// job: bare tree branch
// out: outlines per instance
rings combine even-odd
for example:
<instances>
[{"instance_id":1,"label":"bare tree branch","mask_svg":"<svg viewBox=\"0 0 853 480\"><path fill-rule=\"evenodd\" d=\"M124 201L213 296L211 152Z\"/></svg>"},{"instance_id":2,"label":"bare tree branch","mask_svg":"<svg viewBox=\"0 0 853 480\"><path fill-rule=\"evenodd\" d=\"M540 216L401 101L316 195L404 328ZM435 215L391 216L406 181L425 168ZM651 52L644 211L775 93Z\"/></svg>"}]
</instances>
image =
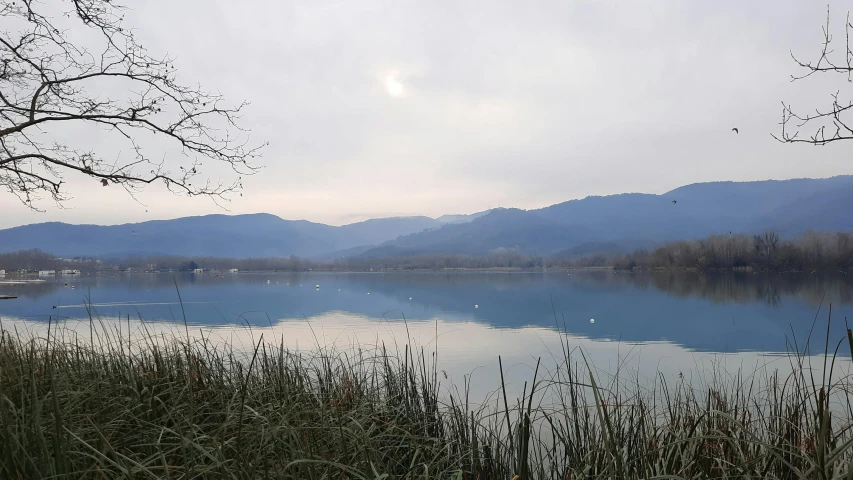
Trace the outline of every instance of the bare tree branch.
<instances>
[{"instance_id":1,"label":"bare tree branch","mask_svg":"<svg viewBox=\"0 0 853 480\"><path fill-rule=\"evenodd\" d=\"M248 132L237 125L246 103L227 105L222 95L179 83L172 59L149 55L131 31L122 26L124 8L110 0L0 0L0 176L0 186L19 198L26 205L34 210L45 195L61 206L68 198L63 189L63 174L74 173L91 177L104 186L120 185L132 195L142 187L159 181L174 193L223 199L242 188L241 177L258 171L254 163L264 145L249 145ZM51 130L68 124L94 129L99 144L105 139L128 147L115 161L109 161L97 151L60 141ZM156 160L150 155L148 138L162 138L181 153ZM227 165L236 178L229 181L202 178L202 169L217 162ZM96 41L78 41L79 34L93 35ZM110 97L107 92L118 92L118 98Z\"/></svg>"},{"instance_id":2,"label":"bare tree branch","mask_svg":"<svg viewBox=\"0 0 853 480\"><path fill-rule=\"evenodd\" d=\"M783 103L782 117L780 122L781 132L772 136L783 143L807 143L815 145L824 145L836 141L853 139L853 118L847 118L853 111L853 101L843 98L840 91L831 94L832 103L824 109L817 109L812 113L800 113L794 110L790 104ZM792 81L799 81L817 74L829 73L844 74L848 83L853 81L853 44L851 44L851 32L852 26L849 11L845 23L845 47L843 55L837 53L833 47L833 37L830 31L831 18L828 7L826 23L823 27L823 39L821 51L816 61L804 61L791 53L793 60L803 73L791 76ZM810 132L804 136L799 135L802 128Z\"/></svg>"}]
</instances>

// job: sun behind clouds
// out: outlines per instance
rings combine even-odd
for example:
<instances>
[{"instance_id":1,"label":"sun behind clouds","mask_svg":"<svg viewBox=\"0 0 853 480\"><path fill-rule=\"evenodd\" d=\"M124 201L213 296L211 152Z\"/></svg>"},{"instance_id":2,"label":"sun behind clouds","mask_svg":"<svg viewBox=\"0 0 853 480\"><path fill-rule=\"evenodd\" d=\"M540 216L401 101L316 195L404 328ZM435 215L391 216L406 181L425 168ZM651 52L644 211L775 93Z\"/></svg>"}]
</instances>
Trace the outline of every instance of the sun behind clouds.
<instances>
[{"instance_id":1,"label":"sun behind clouds","mask_svg":"<svg viewBox=\"0 0 853 480\"><path fill-rule=\"evenodd\" d=\"M399 81L397 72L393 72L388 74L385 78L385 86L386 90L390 96L396 98L405 96L406 92L406 87Z\"/></svg>"}]
</instances>

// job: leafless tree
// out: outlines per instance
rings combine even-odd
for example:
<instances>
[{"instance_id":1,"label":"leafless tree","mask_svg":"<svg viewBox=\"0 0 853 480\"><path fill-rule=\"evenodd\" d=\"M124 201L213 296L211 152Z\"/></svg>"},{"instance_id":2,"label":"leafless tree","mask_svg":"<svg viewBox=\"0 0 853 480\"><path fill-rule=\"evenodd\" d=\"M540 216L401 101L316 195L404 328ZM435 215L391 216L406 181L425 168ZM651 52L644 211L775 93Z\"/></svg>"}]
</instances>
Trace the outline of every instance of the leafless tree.
<instances>
[{"instance_id":1,"label":"leafless tree","mask_svg":"<svg viewBox=\"0 0 853 480\"><path fill-rule=\"evenodd\" d=\"M816 145L825 145L833 141L853 139L853 100L842 95L841 90L831 94L832 102L828 107L815 109L813 113L800 113L794 110L792 106L783 102L781 125L781 132L774 138L786 143L808 143ZM792 75L792 81L803 80L818 74L839 74L846 77L847 82L853 81L853 44L851 40L853 25L848 11L845 23L845 41L843 47L843 55L838 49L830 30L830 12L827 8L827 19L823 31L822 48L817 60L805 61L791 53L792 58L801 70L799 74ZM800 136L800 129L808 130L805 136Z\"/></svg>"},{"instance_id":2,"label":"leafless tree","mask_svg":"<svg viewBox=\"0 0 853 480\"><path fill-rule=\"evenodd\" d=\"M111 0L0 0L0 187L17 196L27 207L38 209L37 202L46 196L60 206L68 199L64 177L72 173L91 177L95 186L119 185L132 195L148 184L161 183L170 191L191 196L209 196L216 201L242 189L241 177L256 171L253 161L262 146L248 144L248 134L236 124L246 104L229 105L221 95L179 82L172 58L151 55L130 29L123 25L124 8ZM227 166L229 181L202 174L202 170L218 162ZM117 159L97 148L96 144L120 145ZM73 126L73 143L61 137ZM85 131L84 142L76 132Z\"/></svg>"}]
</instances>

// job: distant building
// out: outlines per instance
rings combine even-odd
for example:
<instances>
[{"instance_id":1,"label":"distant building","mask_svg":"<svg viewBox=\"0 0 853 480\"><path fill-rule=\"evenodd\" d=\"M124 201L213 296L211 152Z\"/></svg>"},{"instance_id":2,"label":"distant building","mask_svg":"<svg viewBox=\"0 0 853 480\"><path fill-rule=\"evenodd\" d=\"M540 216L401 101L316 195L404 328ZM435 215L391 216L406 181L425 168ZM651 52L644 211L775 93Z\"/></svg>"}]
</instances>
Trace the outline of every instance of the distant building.
<instances>
[{"instance_id":1,"label":"distant building","mask_svg":"<svg viewBox=\"0 0 853 480\"><path fill-rule=\"evenodd\" d=\"M195 273L199 274L204 273L204 269L202 268L197 268L193 270L193 273Z\"/></svg>"},{"instance_id":2,"label":"distant building","mask_svg":"<svg viewBox=\"0 0 853 480\"><path fill-rule=\"evenodd\" d=\"M21 269L17 272L20 274L24 275L29 273L27 269Z\"/></svg>"},{"instance_id":3,"label":"distant building","mask_svg":"<svg viewBox=\"0 0 853 480\"><path fill-rule=\"evenodd\" d=\"M238 273L239 270L236 268L232 268L227 271L230 273Z\"/></svg>"},{"instance_id":4,"label":"distant building","mask_svg":"<svg viewBox=\"0 0 853 480\"><path fill-rule=\"evenodd\" d=\"M38 272L39 276L43 276L56 275L56 271L54 270L41 270Z\"/></svg>"},{"instance_id":5,"label":"distant building","mask_svg":"<svg viewBox=\"0 0 853 480\"><path fill-rule=\"evenodd\" d=\"M80 270L67 269L63 269L60 273L62 275L78 275L81 273Z\"/></svg>"},{"instance_id":6,"label":"distant building","mask_svg":"<svg viewBox=\"0 0 853 480\"><path fill-rule=\"evenodd\" d=\"M5 270L0 270L0 277L2 277L6 275L6 274Z\"/></svg>"}]
</instances>

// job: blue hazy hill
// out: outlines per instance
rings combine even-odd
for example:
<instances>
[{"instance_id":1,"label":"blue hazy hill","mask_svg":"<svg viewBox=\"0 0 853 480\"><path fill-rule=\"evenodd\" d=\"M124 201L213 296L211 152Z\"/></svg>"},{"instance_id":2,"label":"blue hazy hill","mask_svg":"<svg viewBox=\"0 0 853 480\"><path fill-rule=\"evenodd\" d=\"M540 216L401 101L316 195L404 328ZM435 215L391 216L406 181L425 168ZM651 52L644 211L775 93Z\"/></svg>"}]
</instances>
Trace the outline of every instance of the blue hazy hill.
<instances>
[{"instance_id":1,"label":"blue hazy hill","mask_svg":"<svg viewBox=\"0 0 853 480\"><path fill-rule=\"evenodd\" d=\"M446 215L435 219L423 216L379 218L337 227L303 220L286 220L270 214L231 215L211 215L110 226L43 223L0 230L0 253L35 248L65 257L83 256L164 255L235 257L295 256L317 258L404 256L427 254L481 254L511 252L546 255L573 256L603 251L620 251L652 246L672 240L701 238L712 234L755 233L770 229L790 237L809 230L853 231L853 176L841 176L824 179L800 179L777 181L700 183L684 186L661 195L630 193L573 200L534 210L503 208L467 215Z\"/></svg>"}]
</instances>

